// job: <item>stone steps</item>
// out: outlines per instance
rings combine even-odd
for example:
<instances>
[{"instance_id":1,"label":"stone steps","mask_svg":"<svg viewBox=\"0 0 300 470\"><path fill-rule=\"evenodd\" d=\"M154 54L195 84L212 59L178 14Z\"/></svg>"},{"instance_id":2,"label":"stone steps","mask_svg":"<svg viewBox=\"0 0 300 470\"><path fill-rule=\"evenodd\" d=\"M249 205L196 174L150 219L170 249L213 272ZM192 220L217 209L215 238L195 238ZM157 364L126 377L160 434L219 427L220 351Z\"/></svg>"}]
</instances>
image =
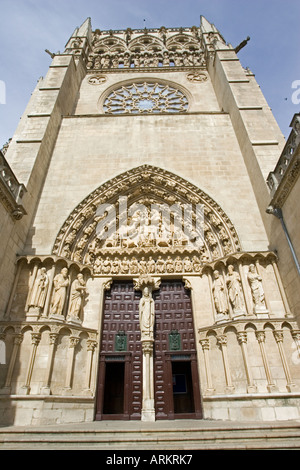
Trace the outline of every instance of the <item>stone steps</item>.
<instances>
[{"instance_id":1,"label":"stone steps","mask_svg":"<svg viewBox=\"0 0 300 470\"><path fill-rule=\"evenodd\" d=\"M63 425L59 426L49 426L34 428L19 428L15 427L5 428L0 428L0 450L126 450L130 451L147 450L172 450L176 451L189 450L221 450L295 449L300 449L300 423L292 422L265 424L242 424L199 421L185 421L148 423L118 422L87 423L70 426Z\"/></svg>"}]
</instances>

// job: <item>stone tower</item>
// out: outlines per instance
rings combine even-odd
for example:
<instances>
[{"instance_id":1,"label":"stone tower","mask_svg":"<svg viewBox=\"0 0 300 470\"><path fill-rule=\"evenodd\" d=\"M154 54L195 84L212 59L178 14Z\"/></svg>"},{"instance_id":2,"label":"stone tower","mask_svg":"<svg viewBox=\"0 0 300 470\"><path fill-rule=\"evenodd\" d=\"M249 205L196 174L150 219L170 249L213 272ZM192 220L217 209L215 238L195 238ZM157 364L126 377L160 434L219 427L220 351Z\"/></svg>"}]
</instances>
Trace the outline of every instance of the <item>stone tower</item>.
<instances>
[{"instance_id":1,"label":"stone tower","mask_svg":"<svg viewBox=\"0 0 300 470\"><path fill-rule=\"evenodd\" d=\"M1 336L0 399L3 422L26 425L116 419L145 420L189 418L271 420L300 416L298 355L299 333L296 318L297 294L287 289L281 275L287 263L274 252L281 249L271 243L273 218L266 212L271 196L266 182L286 143L251 71L242 67L235 50L203 16L199 27L93 31L89 18L72 34L63 53L54 55L46 77L40 79L1 162L7 179L2 184L1 270L0 327ZM281 407L284 396L290 415Z\"/></svg>"}]
</instances>

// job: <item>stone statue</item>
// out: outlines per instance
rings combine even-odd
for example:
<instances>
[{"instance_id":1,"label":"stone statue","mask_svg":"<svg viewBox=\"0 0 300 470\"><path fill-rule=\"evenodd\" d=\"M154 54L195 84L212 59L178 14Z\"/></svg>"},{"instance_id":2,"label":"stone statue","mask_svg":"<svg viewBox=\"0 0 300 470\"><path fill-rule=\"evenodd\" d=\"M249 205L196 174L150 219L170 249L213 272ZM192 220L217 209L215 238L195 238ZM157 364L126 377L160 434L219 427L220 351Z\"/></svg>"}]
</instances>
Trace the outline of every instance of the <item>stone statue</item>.
<instances>
[{"instance_id":1,"label":"stone statue","mask_svg":"<svg viewBox=\"0 0 300 470\"><path fill-rule=\"evenodd\" d=\"M34 283L32 290L29 306L29 308L33 307L42 310L44 306L48 289L49 281L48 275L45 267L42 267Z\"/></svg>"},{"instance_id":2,"label":"stone statue","mask_svg":"<svg viewBox=\"0 0 300 470\"><path fill-rule=\"evenodd\" d=\"M67 289L69 285L68 268L63 268L60 273L55 276L54 281L54 290L51 304L51 308L50 313L56 315L62 315L65 303L67 293Z\"/></svg>"},{"instance_id":3,"label":"stone statue","mask_svg":"<svg viewBox=\"0 0 300 470\"><path fill-rule=\"evenodd\" d=\"M140 301L139 308L139 316L141 335L141 340L153 340L154 321L155 317L154 310L154 301L151 295L150 289L146 286L143 290L143 295Z\"/></svg>"},{"instance_id":4,"label":"stone statue","mask_svg":"<svg viewBox=\"0 0 300 470\"><path fill-rule=\"evenodd\" d=\"M244 312L245 308L243 294L242 290L240 277L238 273L234 271L234 267L230 264L228 267L228 274L226 280L226 282L228 289L229 298L233 308L234 313L240 312Z\"/></svg>"},{"instance_id":5,"label":"stone statue","mask_svg":"<svg viewBox=\"0 0 300 470\"><path fill-rule=\"evenodd\" d=\"M80 315L82 310L83 302L84 298L86 294L86 284L82 274L78 274L77 278L73 281L71 289L71 295L70 306L67 318L67 320L80 320Z\"/></svg>"},{"instance_id":6,"label":"stone statue","mask_svg":"<svg viewBox=\"0 0 300 470\"><path fill-rule=\"evenodd\" d=\"M250 286L255 310L265 310L265 303L264 301L265 297L262 285L262 279L257 273L254 264L249 265L248 280Z\"/></svg>"},{"instance_id":7,"label":"stone statue","mask_svg":"<svg viewBox=\"0 0 300 470\"><path fill-rule=\"evenodd\" d=\"M225 291L225 285L223 279L220 275L218 270L215 270L213 274L214 276L213 289L213 296L216 310L217 314L221 314L226 315L228 312L228 308Z\"/></svg>"}]
</instances>

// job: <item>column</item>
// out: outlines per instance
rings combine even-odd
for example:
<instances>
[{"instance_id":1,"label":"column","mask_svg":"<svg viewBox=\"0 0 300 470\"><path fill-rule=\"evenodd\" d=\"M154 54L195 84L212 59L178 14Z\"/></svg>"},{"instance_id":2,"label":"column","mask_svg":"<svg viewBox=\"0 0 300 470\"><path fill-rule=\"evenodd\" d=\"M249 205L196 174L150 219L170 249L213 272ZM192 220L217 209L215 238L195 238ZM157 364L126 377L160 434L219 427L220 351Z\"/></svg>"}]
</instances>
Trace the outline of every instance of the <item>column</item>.
<instances>
[{"instance_id":1,"label":"column","mask_svg":"<svg viewBox=\"0 0 300 470\"><path fill-rule=\"evenodd\" d=\"M153 358L153 349L154 341L146 340L142 341L143 361L143 388L142 411L142 421L155 421L154 393L154 381Z\"/></svg>"},{"instance_id":2,"label":"column","mask_svg":"<svg viewBox=\"0 0 300 470\"><path fill-rule=\"evenodd\" d=\"M268 360L266 353L265 344L265 332L263 331L256 331L256 335L260 348L262 358L265 372L267 380L267 389L269 392L273 392L277 390L277 388L272 378Z\"/></svg>"},{"instance_id":3,"label":"column","mask_svg":"<svg viewBox=\"0 0 300 470\"><path fill-rule=\"evenodd\" d=\"M51 394L50 383L51 385L51 378L53 366L54 357L55 349L57 343L58 337L58 333L50 333L49 337L50 339L49 351L48 356L48 362L46 372L45 384L41 389L40 393L42 394L49 395Z\"/></svg>"},{"instance_id":4,"label":"column","mask_svg":"<svg viewBox=\"0 0 300 470\"><path fill-rule=\"evenodd\" d=\"M209 340L207 337L206 339L204 339L200 340L200 344L201 344L204 356L204 360L206 376L207 387L206 388L206 395L212 395L215 389L214 388L212 383L211 370L210 365L209 356L208 352L210 347Z\"/></svg>"},{"instance_id":5,"label":"column","mask_svg":"<svg viewBox=\"0 0 300 470\"><path fill-rule=\"evenodd\" d=\"M295 390L296 386L292 381L291 375L290 372L286 358L283 346L283 331L281 330L274 330L273 333L277 344L283 367L287 382L287 383L286 387L289 392L291 392Z\"/></svg>"},{"instance_id":6,"label":"column","mask_svg":"<svg viewBox=\"0 0 300 470\"><path fill-rule=\"evenodd\" d=\"M154 305L154 301L152 297L152 291L159 288L160 284L160 278L154 278L149 275L141 275L138 280L134 280L135 284L134 288L137 290L142 290L143 294L139 304L139 320L140 326L143 357L143 387L142 410L141 421L155 421L154 390L154 374L153 359L154 337L155 312Z\"/></svg>"},{"instance_id":7,"label":"column","mask_svg":"<svg viewBox=\"0 0 300 470\"><path fill-rule=\"evenodd\" d=\"M245 332L238 332L237 337L238 341L241 347L246 374L247 380L247 392L250 393L254 393L258 390L254 383L249 362L247 346L247 333Z\"/></svg>"},{"instance_id":8,"label":"column","mask_svg":"<svg viewBox=\"0 0 300 470\"><path fill-rule=\"evenodd\" d=\"M89 339L87 342L87 363L86 367L85 386L85 392L88 394L92 395L91 384L92 373L93 361L94 352L97 345L97 341Z\"/></svg>"},{"instance_id":9,"label":"column","mask_svg":"<svg viewBox=\"0 0 300 470\"><path fill-rule=\"evenodd\" d=\"M40 342L41 338L41 334L39 333L31 332L32 338L32 348L30 357L27 370L25 383L22 387L21 390L21 394L26 394L27 396L30 392L30 384L32 376L35 361L37 348Z\"/></svg>"},{"instance_id":10,"label":"column","mask_svg":"<svg viewBox=\"0 0 300 470\"><path fill-rule=\"evenodd\" d=\"M72 384L73 368L74 364L75 348L79 341L78 337L71 336L69 339L69 345L67 362L66 369L67 370L66 377L65 388L64 388L66 392L70 391L72 388Z\"/></svg>"},{"instance_id":11,"label":"column","mask_svg":"<svg viewBox=\"0 0 300 470\"><path fill-rule=\"evenodd\" d=\"M253 315L253 310L251 304L249 300L248 291L248 287L244 274L243 265L241 261L238 261L238 268L241 281L241 283L243 294L244 297L246 310L248 315Z\"/></svg>"},{"instance_id":12,"label":"column","mask_svg":"<svg viewBox=\"0 0 300 470\"><path fill-rule=\"evenodd\" d=\"M221 349L224 368L226 384L225 391L227 393L233 393L234 391L234 387L232 383L231 375L230 370L228 359L227 346L227 339L226 335L219 335L221 336L217 336L217 342Z\"/></svg>"},{"instance_id":13,"label":"column","mask_svg":"<svg viewBox=\"0 0 300 470\"><path fill-rule=\"evenodd\" d=\"M51 300L52 290L53 286L53 282L55 273L55 265L54 263L50 271L49 278L49 282L47 294L45 302L45 304L42 316L44 317L48 317L49 312L49 308Z\"/></svg>"},{"instance_id":14,"label":"column","mask_svg":"<svg viewBox=\"0 0 300 470\"><path fill-rule=\"evenodd\" d=\"M23 340L23 335L21 334L16 334L14 337L14 343L12 353L11 355L9 364L5 383L4 387L0 390L0 394L9 394L11 390L11 382L15 364L19 348Z\"/></svg>"}]
</instances>

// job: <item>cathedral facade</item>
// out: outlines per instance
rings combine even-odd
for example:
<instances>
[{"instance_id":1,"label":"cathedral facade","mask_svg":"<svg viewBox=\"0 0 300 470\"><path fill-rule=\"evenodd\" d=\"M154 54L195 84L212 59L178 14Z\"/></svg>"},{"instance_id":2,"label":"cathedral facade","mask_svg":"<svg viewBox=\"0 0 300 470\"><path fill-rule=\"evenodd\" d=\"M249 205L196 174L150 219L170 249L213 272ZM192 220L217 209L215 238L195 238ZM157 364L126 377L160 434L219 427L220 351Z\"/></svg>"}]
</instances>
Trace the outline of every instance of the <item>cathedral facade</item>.
<instances>
[{"instance_id":1,"label":"cathedral facade","mask_svg":"<svg viewBox=\"0 0 300 470\"><path fill-rule=\"evenodd\" d=\"M296 170L283 178L278 159L296 158L288 147L250 69L243 68L237 56L238 50L226 42L216 27L202 17L200 27L110 31L92 30L90 18L75 30L62 53L54 54L47 75L38 82L13 138L1 156L1 220L0 353L0 397L1 423L31 425L117 420L213 419L263 421L297 419L300 415L300 384L299 275L285 234L274 212L296 196ZM288 224L299 215L295 204L290 204ZM296 116L293 130L298 136L300 116Z\"/></svg>"}]
</instances>

